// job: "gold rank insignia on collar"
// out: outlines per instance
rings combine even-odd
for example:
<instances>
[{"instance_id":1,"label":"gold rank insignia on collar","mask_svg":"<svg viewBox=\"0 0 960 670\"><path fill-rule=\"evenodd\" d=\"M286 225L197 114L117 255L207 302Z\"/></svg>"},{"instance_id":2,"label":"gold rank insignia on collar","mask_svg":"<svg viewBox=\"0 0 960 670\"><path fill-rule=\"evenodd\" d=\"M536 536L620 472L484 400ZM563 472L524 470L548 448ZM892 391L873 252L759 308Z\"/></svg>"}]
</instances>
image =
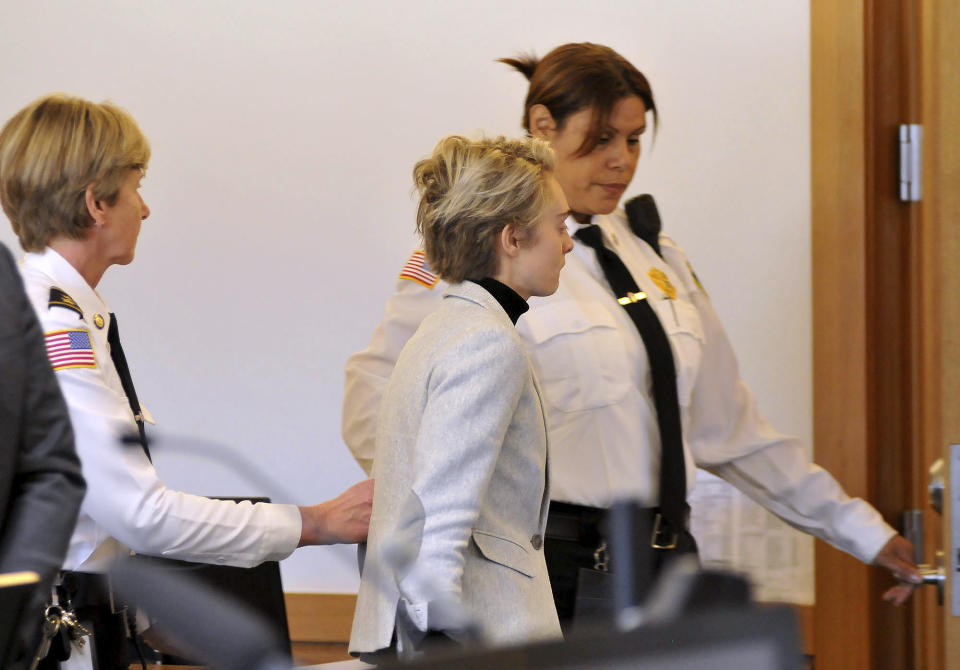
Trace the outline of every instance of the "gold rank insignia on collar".
<instances>
[{"instance_id":1,"label":"gold rank insignia on collar","mask_svg":"<svg viewBox=\"0 0 960 670\"><path fill-rule=\"evenodd\" d=\"M105 323L104 319L101 314L97 313L98 314L94 314L93 319L94 325L99 329L103 329Z\"/></svg>"},{"instance_id":2,"label":"gold rank insignia on collar","mask_svg":"<svg viewBox=\"0 0 960 670\"><path fill-rule=\"evenodd\" d=\"M648 277L652 280L659 290L670 300L675 300L677 296L677 291L675 287L663 271L657 268L652 268L648 273Z\"/></svg>"},{"instance_id":3,"label":"gold rank insignia on collar","mask_svg":"<svg viewBox=\"0 0 960 670\"><path fill-rule=\"evenodd\" d=\"M643 300L647 297L645 293L641 292L637 293L632 292L628 292L626 296L618 298L618 303L624 306L633 303L639 302Z\"/></svg>"},{"instance_id":4,"label":"gold rank insignia on collar","mask_svg":"<svg viewBox=\"0 0 960 670\"><path fill-rule=\"evenodd\" d=\"M51 287L49 295L48 308L57 307L65 308L75 312L83 319L83 312L75 300L62 290L56 287Z\"/></svg>"}]
</instances>

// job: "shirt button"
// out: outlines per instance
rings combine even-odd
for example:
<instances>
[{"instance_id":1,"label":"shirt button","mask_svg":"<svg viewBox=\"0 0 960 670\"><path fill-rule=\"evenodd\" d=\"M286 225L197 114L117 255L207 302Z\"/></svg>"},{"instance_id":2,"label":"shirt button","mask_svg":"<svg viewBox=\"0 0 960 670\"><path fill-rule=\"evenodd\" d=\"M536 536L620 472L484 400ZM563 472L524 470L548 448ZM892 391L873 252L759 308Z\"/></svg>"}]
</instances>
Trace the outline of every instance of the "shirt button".
<instances>
[{"instance_id":1,"label":"shirt button","mask_svg":"<svg viewBox=\"0 0 960 670\"><path fill-rule=\"evenodd\" d=\"M540 550L542 546L543 542L541 535L536 534L531 537L531 543L532 547L536 550Z\"/></svg>"},{"instance_id":2,"label":"shirt button","mask_svg":"<svg viewBox=\"0 0 960 670\"><path fill-rule=\"evenodd\" d=\"M219 564L224 564L226 561L226 557L221 555L216 558L216 562Z\"/></svg>"}]
</instances>

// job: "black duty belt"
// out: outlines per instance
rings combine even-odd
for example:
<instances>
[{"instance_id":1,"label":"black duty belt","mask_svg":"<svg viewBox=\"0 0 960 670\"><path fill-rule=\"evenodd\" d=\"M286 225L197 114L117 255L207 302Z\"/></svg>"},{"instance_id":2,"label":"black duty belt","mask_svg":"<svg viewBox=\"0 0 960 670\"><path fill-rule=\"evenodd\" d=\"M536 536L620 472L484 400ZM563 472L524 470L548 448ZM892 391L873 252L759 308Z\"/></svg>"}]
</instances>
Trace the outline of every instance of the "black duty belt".
<instances>
[{"instance_id":1,"label":"black duty belt","mask_svg":"<svg viewBox=\"0 0 960 670\"><path fill-rule=\"evenodd\" d=\"M111 590L108 575L100 573L95 573L64 571L60 577L58 591L61 598L65 598L76 607L99 607L104 606L116 608L116 603L112 602Z\"/></svg>"},{"instance_id":2,"label":"black duty belt","mask_svg":"<svg viewBox=\"0 0 960 670\"><path fill-rule=\"evenodd\" d=\"M581 543L587 546L597 546L601 540L609 539L608 519L608 509L551 501L545 534L547 538ZM682 522L684 531L689 528L689 507L685 506ZM660 512L658 507L646 508L653 523Z\"/></svg>"},{"instance_id":3,"label":"black duty belt","mask_svg":"<svg viewBox=\"0 0 960 670\"><path fill-rule=\"evenodd\" d=\"M593 546L606 535L606 513L605 509L560 502L551 501L545 532L545 537L554 539L577 542Z\"/></svg>"}]
</instances>

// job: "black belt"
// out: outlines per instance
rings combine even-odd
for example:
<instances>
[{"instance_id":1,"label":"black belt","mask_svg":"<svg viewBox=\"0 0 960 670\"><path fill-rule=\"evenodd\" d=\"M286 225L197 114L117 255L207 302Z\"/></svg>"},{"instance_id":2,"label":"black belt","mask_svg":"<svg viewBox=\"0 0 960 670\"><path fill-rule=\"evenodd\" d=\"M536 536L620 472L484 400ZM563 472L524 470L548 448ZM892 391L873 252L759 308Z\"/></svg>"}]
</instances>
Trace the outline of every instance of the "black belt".
<instances>
[{"instance_id":1,"label":"black belt","mask_svg":"<svg viewBox=\"0 0 960 670\"><path fill-rule=\"evenodd\" d=\"M608 521L608 509L599 508L555 501L551 502L544 536L551 539L576 542L593 547L609 538ZM683 518L683 530L689 529L689 506L685 506ZM650 514L651 521L655 520L660 511L658 507L650 507L645 510Z\"/></svg>"},{"instance_id":2,"label":"black belt","mask_svg":"<svg viewBox=\"0 0 960 670\"><path fill-rule=\"evenodd\" d=\"M578 542L587 545L595 546L606 534L606 522L607 510L605 509L554 501L551 500L545 532L545 537L553 539Z\"/></svg>"},{"instance_id":3,"label":"black belt","mask_svg":"<svg viewBox=\"0 0 960 670\"><path fill-rule=\"evenodd\" d=\"M63 571L60 576L59 584L57 588L59 596L69 602L75 607L109 607L115 610L117 604L113 602L109 578L106 574L68 571Z\"/></svg>"}]
</instances>

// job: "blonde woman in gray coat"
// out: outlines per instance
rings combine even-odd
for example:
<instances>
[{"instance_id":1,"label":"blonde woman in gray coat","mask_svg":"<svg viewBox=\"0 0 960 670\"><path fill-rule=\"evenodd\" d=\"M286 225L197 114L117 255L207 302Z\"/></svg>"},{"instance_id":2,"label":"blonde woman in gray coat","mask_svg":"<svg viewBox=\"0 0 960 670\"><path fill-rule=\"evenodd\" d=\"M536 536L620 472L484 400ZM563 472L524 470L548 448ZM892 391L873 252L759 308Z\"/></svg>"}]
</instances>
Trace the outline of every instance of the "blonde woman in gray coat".
<instances>
[{"instance_id":1,"label":"blonde woman in gray coat","mask_svg":"<svg viewBox=\"0 0 960 670\"><path fill-rule=\"evenodd\" d=\"M400 356L385 393L378 424L374 473L376 485L368 545L350 643L351 653L371 660L383 655L415 656L427 638L476 639L487 644L509 644L561 636L543 555L542 540L549 500L547 474L548 442L540 388L515 325L530 297L554 294L565 257L573 245L564 224L570 208L553 173L553 154L542 140L470 140L456 135L440 141L432 155L416 164L413 175L420 195L417 223L431 268L450 284L440 309L425 319Z\"/></svg>"}]
</instances>

